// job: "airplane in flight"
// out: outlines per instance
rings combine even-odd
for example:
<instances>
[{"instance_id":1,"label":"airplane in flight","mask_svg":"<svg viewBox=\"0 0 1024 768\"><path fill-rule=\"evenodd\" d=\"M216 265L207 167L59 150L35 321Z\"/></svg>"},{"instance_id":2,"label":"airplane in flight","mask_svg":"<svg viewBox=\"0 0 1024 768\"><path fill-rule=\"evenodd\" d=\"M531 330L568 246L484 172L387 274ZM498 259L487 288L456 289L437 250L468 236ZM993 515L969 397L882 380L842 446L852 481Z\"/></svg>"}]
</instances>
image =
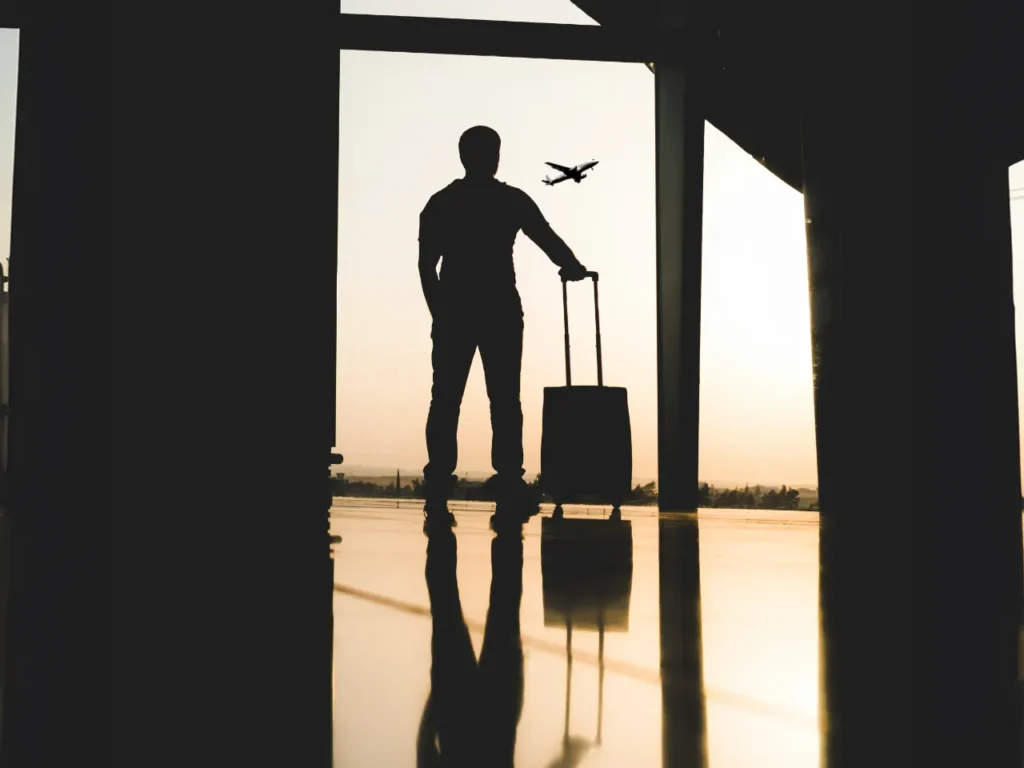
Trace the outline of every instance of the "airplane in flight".
<instances>
[{"instance_id":1,"label":"airplane in flight","mask_svg":"<svg viewBox=\"0 0 1024 768\"><path fill-rule=\"evenodd\" d=\"M545 163L558 171L561 175L553 179L547 176L542 181L547 185L553 185L561 182L570 179L579 184L582 179L586 177L586 171L596 166L600 162L596 160L592 160L585 163L572 167L568 167L549 162Z\"/></svg>"}]
</instances>

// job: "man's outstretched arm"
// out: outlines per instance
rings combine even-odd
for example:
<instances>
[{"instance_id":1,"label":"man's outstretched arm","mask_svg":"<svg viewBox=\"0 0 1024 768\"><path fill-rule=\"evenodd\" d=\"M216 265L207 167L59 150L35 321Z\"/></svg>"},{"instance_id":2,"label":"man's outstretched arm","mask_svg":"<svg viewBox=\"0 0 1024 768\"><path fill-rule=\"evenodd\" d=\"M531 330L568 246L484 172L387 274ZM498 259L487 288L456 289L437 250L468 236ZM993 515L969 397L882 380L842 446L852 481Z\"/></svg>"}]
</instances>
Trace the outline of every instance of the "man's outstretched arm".
<instances>
[{"instance_id":1,"label":"man's outstretched arm","mask_svg":"<svg viewBox=\"0 0 1024 768\"><path fill-rule=\"evenodd\" d=\"M586 270L569 247L544 218L536 204L530 199L527 206L527 214L522 228L524 233L544 252L553 263L561 268L561 273L571 279L580 279Z\"/></svg>"}]
</instances>

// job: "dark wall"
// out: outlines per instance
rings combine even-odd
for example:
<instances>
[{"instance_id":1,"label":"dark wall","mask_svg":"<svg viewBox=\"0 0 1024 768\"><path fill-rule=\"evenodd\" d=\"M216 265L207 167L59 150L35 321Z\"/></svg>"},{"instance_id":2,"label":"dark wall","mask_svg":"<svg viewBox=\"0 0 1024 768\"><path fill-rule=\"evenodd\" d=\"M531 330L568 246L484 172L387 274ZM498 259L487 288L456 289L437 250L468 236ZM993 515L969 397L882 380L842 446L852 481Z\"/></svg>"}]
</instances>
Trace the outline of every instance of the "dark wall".
<instances>
[{"instance_id":1,"label":"dark wall","mask_svg":"<svg viewBox=\"0 0 1024 768\"><path fill-rule=\"evenodd\" d=\"M162 651L157 678L164 715L147 723L179 765L194 764L197 754L210 764L329 765L330 753L332 567L328 541L329 459L334 430L339 56L332 32L338 6L322 3L292 3L214 10L206 5L182 16L142 78L132 78L128 63L146 54L149 38L139 33L119 58L125 109L116 134L142 150L145 162L126 171L117 219L135 236L124 317L146 317L145 348L132 362L147 417L140 435L166 482L166 493L139 499L137 517L158 516L154 555L132 558L164 601L155 614L157 642Z\"/></svg>"},{"instance_id":2,"label":"dark wall","mask_svg":"<svg viewBox=\"0 0 1024 768\"><path fill-rule=\"evenodd\" d=\"M1021 764L1018 659L1022 583L1019 445L1006 153L997 136L1010 84L1000 63L1009 49L998 31L1005 11L988 2L941 32L907 3L888 7L884 23L853 8L827 17L822 9L809 9L804 126L804 181L811 291L821 530L822 657L824 752L829 765Z\"/></svg>"},{"instance_id":3,"label":"dark wall","mask_svg":"<svg viewBox=\"0 0 1024 768\"><path fill-rule=\"evenodd\" d=\"M110 241L109 214L96 205L109 191L109 153L101 131L109 118L110 102L100 56L78 58L81 11L47 22L24 13L21 33L11 254L10 355L11 366L9 595L1 759L3 765L56 764L75 743L79 754L103 761L109 757L109 738L89 715L109 703L109 606L110 400L109 309L106 295L95 287L107 285ZM41 3L37 9L43 16L54 13L51 3ZM103 35L90 41L103 51Z\"/></svg>"},{"instance_id":4,"label":"dark wall","mask_svg":"<svg viewBox=\"0 0 1024 768\"><path fill-rule=\"evenodd\" d=\"M266 7L165 7L155 19L144 6L125 4L114 20L99 3L70 12L44 0L23 21L11 284L12 420L12 565L2 763L8 765L92 764L159 765L329 765L330 750L332 572L327 531L328 455L333 442L338 56L330 31L338 7L311 3Z\"/></svg>"}]
</instances>

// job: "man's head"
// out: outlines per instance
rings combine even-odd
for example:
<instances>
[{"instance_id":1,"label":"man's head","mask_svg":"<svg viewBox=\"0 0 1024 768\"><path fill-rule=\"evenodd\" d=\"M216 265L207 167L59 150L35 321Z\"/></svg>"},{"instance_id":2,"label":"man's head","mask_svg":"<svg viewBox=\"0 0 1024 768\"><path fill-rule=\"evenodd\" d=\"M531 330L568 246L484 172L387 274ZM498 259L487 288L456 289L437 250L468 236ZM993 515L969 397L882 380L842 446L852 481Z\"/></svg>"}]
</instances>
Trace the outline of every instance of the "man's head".
<instances>
[{"instance_id":1,"label":"man's head","mask_svg":"<svg viewBox=\"0 0 1024 768\"><path fill-rule=\"evenodd\" d=\"M498 167L500 151L500 138L497 132L486 126L479 125L468 129L462 135L459 142L459 151L461 160L468 176L475 177L494 177Z\"/></svg>"}]
</instances>

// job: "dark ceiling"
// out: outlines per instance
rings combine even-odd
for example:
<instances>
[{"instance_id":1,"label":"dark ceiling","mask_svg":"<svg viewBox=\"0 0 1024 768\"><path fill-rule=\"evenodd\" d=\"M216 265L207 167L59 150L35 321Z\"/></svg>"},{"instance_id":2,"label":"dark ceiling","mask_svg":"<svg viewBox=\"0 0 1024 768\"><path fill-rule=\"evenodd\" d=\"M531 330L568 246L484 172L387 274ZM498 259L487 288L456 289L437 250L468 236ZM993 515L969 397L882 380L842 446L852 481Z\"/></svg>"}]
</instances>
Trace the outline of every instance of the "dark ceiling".
<instances>
[{"instance_id":1,"label":"dark ceiling","mask_svg":"<svg viewBox=\"0 0 1024 768\"><path fill-rule=\"evenodd\" d=\"M713 39L707 49L707 120L794 189L803 190L800 135L800 87L807 80L808 48L801 3L784 0L757 3L750 0L709 0L704 28ZM1017 3L1018 10L1006 13L1009 23L977 22L981 37L999 50L993 58L996 82L985 84L994 92L1005 95L997 100L992 119L993 140L1005 146L1007 165L1024 159L1024 95L1024 57L1013 44L1014 36L1008 29L1021 19L1024 3ZM603 26L626 30L652 29L659 0L571 0L578 7Z\"/></svg>"},{"instance_id":2,"label":"dark ceiling","mask_svg":"<svg viewBox=\"0 0 1024 768\"><path fill-rule=\"evenodd\" d=\"M756 4L737 0L733 2L719 0L714 7L715 18L708 21L715 34L713 49L714 66L709 69L711 81L708 85L707 120L789 185L798 190L802 189L799 128L799 109L790 86L792 81L784 75L789 68L785 52L794 50L793 46L781 45L779 39L762 33L769 27L778 27L780 22L778 5L770 3ZM652 27L658 0L571 0L574 4L603 26L632 30ZM758 66L751 67L748 62L759 62Z\"/></svg>"}]
</instances>

